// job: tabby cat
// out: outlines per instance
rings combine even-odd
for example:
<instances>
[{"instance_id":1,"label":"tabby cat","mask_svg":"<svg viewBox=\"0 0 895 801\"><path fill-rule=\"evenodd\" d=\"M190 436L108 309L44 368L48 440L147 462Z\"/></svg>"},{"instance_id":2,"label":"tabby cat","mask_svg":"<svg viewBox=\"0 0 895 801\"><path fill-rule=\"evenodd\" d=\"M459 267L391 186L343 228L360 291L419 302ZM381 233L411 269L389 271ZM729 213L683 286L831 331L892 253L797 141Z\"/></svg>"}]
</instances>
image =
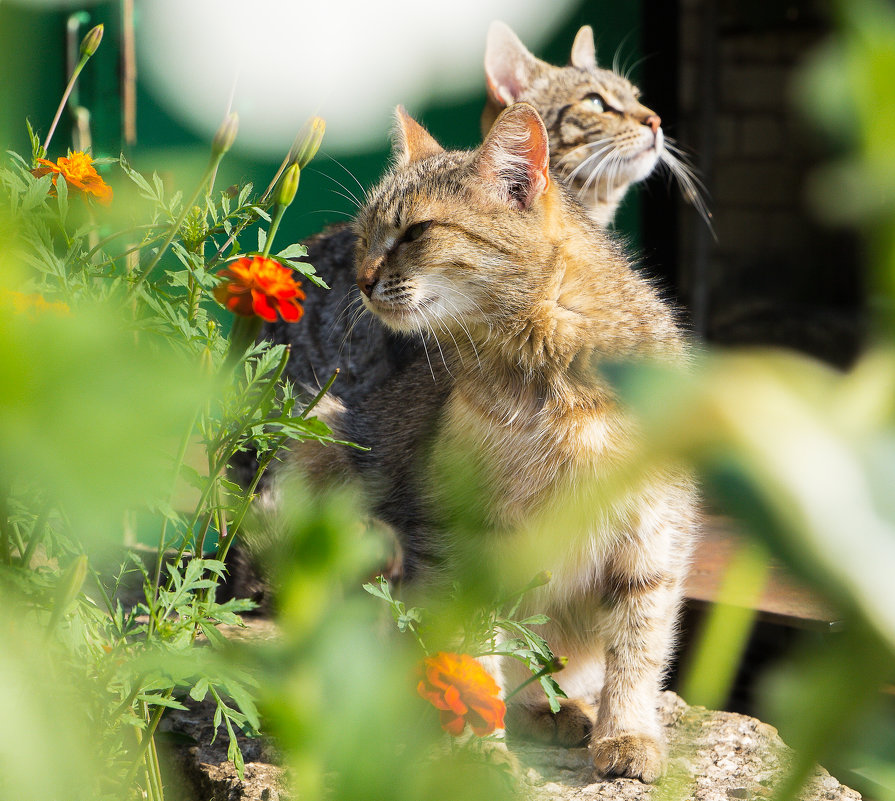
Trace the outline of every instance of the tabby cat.
<instances>
[{"instance_id":1,"label":"tabby cat","mask_svg":"<svg viewBox=\"0 0 895 801\"><path fill-rule=\"evenodd\" d=\"M559 681L570 698L552 715L536 682L512 698L508 726L572 745L586 738L598 772L653 781L662 773L666 747L656 713L657 694L670 649L695 519L693 489L687 476L670 472L641 478L614 502L601 499L601 483L630 450L634 431L599 370L606 361L649 357L676 364L686 359L685 343L671 311L549 169L548 133L535 108L518 102L500 114L479 150L449 153L399 108L394 168L370 194L357 219L357 282L366 308L396 333L430 332L441 351L434 382L423 368L405 366L357 405L330 400L324 417L338 435L371 448L366 452L303 443L294 455L294 465L313 483L330 487L334 479L358 478L370 499L370 507L397 531L406 559L405 576L420 586L448 584L462 573L461 547L444 512L456 500L444 492L443 455L462 455L462 471L475 475L482 530L472 547L482 562L490 555L514 553L520 531L546 540L541 567L549 569L554 579L525 602L551 618L544 634L556 653L570 657ZM512 659L503 670L505 687L519 686L526 670ZM569 497L588 500L580 519L567 514ZM549 523L563 510L563 531Z\"/></svg>"},{"instance_id":2,"label":"tabby cat","mask_svg":"<svg viewBox=\"0 0 895 801\"><path fill-rule=\"evenodd\" d=\"M699 199L694 177L663 134L658 115L638 101L639 91L625 77L597 66L592 27L581 27L571 49L571 66L557 68L534 57L507 25L494 21L487 35L485 66L488 100L482 119L485 134L501 108L521 99L533 105L548 125L552 165L562 181L575 190L594 221L601 226L609 226L618 205L629 186L662 166L672 171L689 197ZM305 305L305 317L299 326L278 322L265 326L263 337L292 346L292 356L286 372L294 383L311 387L322 386L338 366L341 372L331 392L350 403L377 389L399 366L414 360L437 362L441 355L425 350L421 341L429 332L424 327L401 335L390 334L375 318L361 313L360 298L352 276L356 237L349 225L334 227L308 241L308 260L331 287L330 292L311 291Z\"/></svg>"}]
</instances>

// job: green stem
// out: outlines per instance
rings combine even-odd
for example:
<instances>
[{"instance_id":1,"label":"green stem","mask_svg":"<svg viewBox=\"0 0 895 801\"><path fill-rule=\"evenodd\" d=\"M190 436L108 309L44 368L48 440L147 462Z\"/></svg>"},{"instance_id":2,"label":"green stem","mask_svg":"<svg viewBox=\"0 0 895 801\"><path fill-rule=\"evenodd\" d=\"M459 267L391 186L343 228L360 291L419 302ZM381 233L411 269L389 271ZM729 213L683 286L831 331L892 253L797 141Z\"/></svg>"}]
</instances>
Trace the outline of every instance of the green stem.
<instances>
[{"instance_id":1,"label":"green stem","mask_svg":"<svg viewBox=\"0 0 895 801\"><path fill-rule=\"evenodd\" d=\"M213 511L208 514L200 536L196 543L195 553L200 558L204 558L204 543L214 515Z\"/></svg>"},{"instance_id":2,"label":"green stem","mask_svg":"<svg viewBox=\"0 0 895 801\"><path fill-rule=\"evenodd\" d=\"M31 559L37 547L42 540L45 532L50 510L49 503L45 503L35 522L26 548L22 557L22 565L27 568L30 564Z\"/></svg>"},{"instance_id":3,"label":"green stem","mask_svg":"<svg viewBox=\"0 0 895 801\"><path fill-rule=\"evenodd\" d=\"M269 185L260 198L261 202L267 199L281 176L292 159L292 153L290 149L274 176Z\"/></svg>"},{"instance_id":4,"label":"green stem","mask_svg":"<svg viewBox=\"0 0 895 801\"><path fill-rule=\"evenodd\" d=\"M17 550L20 555L24 554L26 547L19 530L18 524L14 523L12 525L12 532L14 540L14 544Z\"/></svg>"},{"instance_id":5,"label":"green stem","mask_svg":"<svg viewBox=\"0 0 895 801\"><path fill-rule=\"evenodd\" d=\"M305 419L310 411L319 403L329 390L339 375L340 369L336 368L334 372L327 382L303 410L299 416L299 419Z\"/></svg>"},{"instance_id":6,"label":"green stem","mask_svg":"<svg viewBox=\"0 0 895 801\"><path fill-rule=\"evenodd\" d=\"M212 270L220 260L221 257L226 250L236 239L247 226L257 221L260 216L256 214L242 222L233 229L223 245L221 245L206 266L207 271ZM266 201L262 198L257 205L263 208L267 208L262 204Z\"/></svg>"},{"instance_id":7,"label":"green stem","mask_svg":"<svg viewBox=\"0 0 895 801\"><path fill-rule=\"evenodd\" d=\"M124 783L126 787L132 783L140 766L144 764L144 759L148 750L152 744L155 731L160 721L165 708L159 705L153 714L146 729L143 733L143 737L137 754L129 770ZM169 689L164 696L167 699L173 695L173 690ZM145 713L148 714L148 708Z\"/></svg>"},{"instance_id":8,"label":"green stem","mask_svg":"<svg viewBox=\"0 0 895 801\"><path fill-rule=\"evenodd\" d=\"M201 286L191 272L188 277L189 291L188 322L193 323L199 308ZM202 242L197 253L204 263L204 251L205 247L204 242Z\"/></svg>"},{"instance_id":9,"label":"green stem","mask_svg":"<svg viewBox=\"0 0 895 801\"><path fill-rule=\"evenodd\" d=\"M148 230L165 227L162 224L151 224L147 225L136 226L113 233L102 239L85 254L84 261L90 261L95 254L104 246L113 240L141 230ZM163 238L160 236L143 243L130 250L139 249L146 246L156 240ZM124 255L132 251L128 250L120 255Z\"/></svg>"},{"instance_id":10,"label":"green stem","mask_svg":"<svg viewBox=\"0 0 895 801\"><path fill-rule=\"evenodd\" d=\"M223 157L223 153L215 153L212 157L201 180L194 190L188 201L184 203L178 216L165 239L148 265L138 275L132 286L132 292L136 291L142 282L157 265L179 231L186 217L205 185Z\"/></svg>"},{"instance_id":11,"label":"green stem","mask_svg":"<svg viewBox=\"0 0 895 801\"><path fill-rule=\"evenodd\" d=\"M274 215L270 226L262 255L263 258L267 258L269 254L272 244L281 220L284 214L286 207L278 203L275 208Z\"/></svg>"},{"instance_id":12,"label":"green stem","mask_svg":"<svg viewBox=\"0 0 895 801\"><path fill-rule=\"evenodd\" d=\"M230 332L229 345L223 369L226 373L234 368L256 341L262 326L262 319L254 315L249 317L236 315Z\"/></svg>"},{"instance_id":13,"label":"green stem","mask_svg":"<svg viewBox=\"0 0 895 801\"><path fill-rule=\"evenodd\" d=\"M164 801L164 792L157 747L154 737L150 741L149 750L147 756L147 771L150 785L152 789L152 801Z\"/></svg>"},{"instance_id":14,"label":"green stem","mask_svg":"<svg viewBox=\"0 0 895 801\"><path fill-rule=\"evenodd\" d=\"M177 453L169 498L169 503L173 501L180 474L199 414L199 410L195 411ZM152 606L151 613L157 602L161 579L161 571L164 558L165 539L169 517L165 516L162 525L156 559L155 572L151 587ZM147 639L152 635L156 622L155 614L150 614L150 618L147 628Z\"/></svg>"},{"instance_id":15,"label":"green stem","mask_svg":"<svg viewBox=\"0 0 895 801\"><path fill-rule=\"evenodd\" d=\"M51 140L59 121L62 112L73 89L78 76L89 58L89 55L84 55L80 59L72 73L67 86L52 122L43 146L44 151L47 151Z\"/></svg>"},{"instance_id":16,"label":"green stem","mask_svg":"<svg viewBox=\"0 0 895 801\"><path fill-rule=\"evenodd\" d=\"M545 676L550 675L556 671L554 667L549 665L537 673L532 675L504 697L506 702L507 701L520 692L524 688ZM517 656L521 662L525 660ZM513 654L505 654L511 656L516 656Z\"/></svg>"}]
</instances>

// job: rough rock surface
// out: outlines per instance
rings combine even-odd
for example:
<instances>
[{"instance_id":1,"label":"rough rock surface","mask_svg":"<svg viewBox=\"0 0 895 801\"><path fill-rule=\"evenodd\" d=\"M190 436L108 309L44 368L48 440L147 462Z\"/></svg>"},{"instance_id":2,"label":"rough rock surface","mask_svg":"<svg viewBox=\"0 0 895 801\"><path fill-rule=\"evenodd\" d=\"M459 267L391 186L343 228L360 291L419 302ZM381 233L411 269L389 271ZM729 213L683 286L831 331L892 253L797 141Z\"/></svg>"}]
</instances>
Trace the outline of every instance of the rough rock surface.
<instances>
[{"instance_id":1,"label":"rough rock surface","mask_svg":"<svg viewBox=\"0 0 895 801\"><path fill-rule=\"evenodd\" d=\"M588 801L599 799L618 801L648 801L669 798L697 801L760 801L771 796L775 782L783 775L791 753L774 728L748 716L691 707L671 691L663 693L659 703L670 746L669 775L657 786L648 786L634 779L603 780L595 777L585 749L561 749L511 742L509 746L520 762L525 794L533 801ZM240 780L233 765L227 761L227 737L223 727L211 746L213 706L205 703L188 712L172 711L165 726L191 743L174 748L175 757L186 780L195 788L194 797L216 801L287 801L293 798L287 788L284 772L278 765L275 749L263 739L241 739L245 763L244 780ZM803 793L803 801L860 801L861 796L819 767ZM252 624L254 636L266 637L275 636L272 626L262 620Z\"/></svg>"}]
</instances>

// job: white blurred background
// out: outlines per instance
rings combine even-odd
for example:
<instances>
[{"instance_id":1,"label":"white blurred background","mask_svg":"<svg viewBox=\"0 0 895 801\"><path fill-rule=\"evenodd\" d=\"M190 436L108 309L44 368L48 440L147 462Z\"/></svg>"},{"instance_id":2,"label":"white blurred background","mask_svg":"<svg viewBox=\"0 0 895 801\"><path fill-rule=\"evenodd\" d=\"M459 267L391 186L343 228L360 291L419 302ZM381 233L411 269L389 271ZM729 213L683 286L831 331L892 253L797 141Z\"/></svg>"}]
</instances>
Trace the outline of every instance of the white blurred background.
<instances>
[{"instance_id":1,"label":"white blurred background","mask_svg":"<svg viewBox=\"0 0 895 801\"><path fill-rule=\"evenodd\" d=\"M507 22L532 49L545 40L568 12L573 0L452 0L448 2L421 2L417 0L328 0L317 2L281 0L142 0L137 3L137 41L141 78L171 114L206 138L217 128L230 103L240 116L239 150L255 156L280 156L308 115L318 114L327 120L327 146L330 151L361 148L382 142L395 104L402 103L412 111L429 98L449 99L482 88L485 34L493 18Z\"/></svg>"}]
</instances>

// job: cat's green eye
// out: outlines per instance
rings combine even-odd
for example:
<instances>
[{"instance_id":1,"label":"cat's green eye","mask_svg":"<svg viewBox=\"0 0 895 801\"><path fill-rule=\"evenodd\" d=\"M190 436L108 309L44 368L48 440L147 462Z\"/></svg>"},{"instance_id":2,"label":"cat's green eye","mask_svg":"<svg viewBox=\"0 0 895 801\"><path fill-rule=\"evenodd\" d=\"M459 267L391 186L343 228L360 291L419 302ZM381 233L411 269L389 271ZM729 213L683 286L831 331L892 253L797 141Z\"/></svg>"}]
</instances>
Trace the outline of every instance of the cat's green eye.
<instances>
[{"instance_id":1,"label":"cat's green eye","mask_svg":"<svg viewBox=\"0 0 895 801\"><path fill-rule=\"evenodd\" d=\"M604 111L606 107L604 101L599 95L595 94L590 94L585 97L585 101L590 103L596 111L600 112Z\"/></svg>"},{"instance_id":2,"label":"cat's green eye","mask_svg":"<svg viewBox=\"0 0 895 801\"><path fill-rule=\"evenodd\" d=\"M409 226L406 230L402 239L407 242L415 241L417 239L431 226L432 221L422 221Z\"/></svg>"}]
</instances>

